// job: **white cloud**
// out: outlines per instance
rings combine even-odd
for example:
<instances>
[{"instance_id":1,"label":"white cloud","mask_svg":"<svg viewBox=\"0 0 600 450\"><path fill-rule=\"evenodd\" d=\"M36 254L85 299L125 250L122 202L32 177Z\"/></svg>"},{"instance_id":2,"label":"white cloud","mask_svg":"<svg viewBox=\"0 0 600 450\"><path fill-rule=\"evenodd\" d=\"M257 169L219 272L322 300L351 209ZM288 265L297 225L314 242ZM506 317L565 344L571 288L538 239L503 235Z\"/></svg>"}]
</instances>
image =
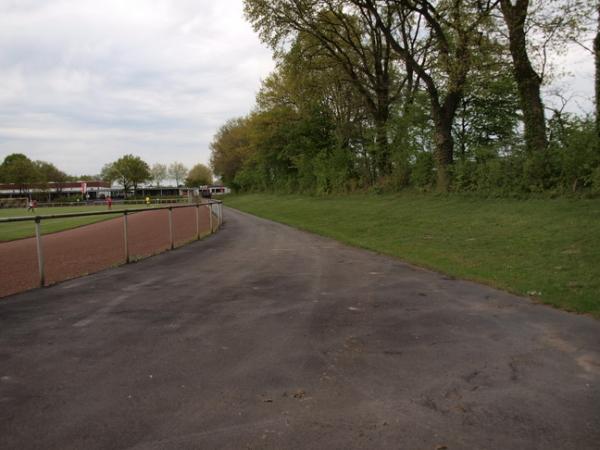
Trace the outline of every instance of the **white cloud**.
<instances>
[{"instance_id":1,"label":"white cloud","mask_svg":"<svg viewBox=\"0 0 600 450\"><path fill-rule=\"evenodd\" d=\"M103 164L127 153L135 153L151 163L179 160L189 165L209 161L208 145L216 129L228 118L248 113L261 81L273 68L270 50L262 45L243 17L241 0L213 1L184 0L72 1L0 1L0 159L13 152L23 152L32 158L50 161L72 174L97 173Z\"/></svg>"}]
</instances>

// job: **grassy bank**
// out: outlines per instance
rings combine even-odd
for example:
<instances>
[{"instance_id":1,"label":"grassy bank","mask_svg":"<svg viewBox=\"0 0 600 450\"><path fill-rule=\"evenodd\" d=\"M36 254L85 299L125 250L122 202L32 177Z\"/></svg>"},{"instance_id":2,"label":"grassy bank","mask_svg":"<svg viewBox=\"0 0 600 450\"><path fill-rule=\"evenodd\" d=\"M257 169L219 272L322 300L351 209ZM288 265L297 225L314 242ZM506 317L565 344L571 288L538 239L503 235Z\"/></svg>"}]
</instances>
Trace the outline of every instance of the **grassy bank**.
<instances>
[{"instance_id":1,"label":"grassy bank","mask_svg":"<svg viewBox=\"0 0 600 450\"><path fill-rule=\"evenodd\" d=\"M37 208L34 212L29 212L24 208L14 208L0 209L0 218L11 217L16 217L58 214L99 211L107 211L107 206L75 206L73 207L51 207ZM46 234L115 218L118 215L101 215L84 217L46 220L42 221L42 233ZM27 222L0 223L0 242L30 237L35 235L35 230L33 221L25 221ZM112 209L116 211L123 209L136 209L146 207L142 205L113 205Z\"/></svg>"},{"instance_id":2,"label":"grassy bank","mask_svg":"<svg viewBox=\"0 0 600 450\"><path fill-rule=\"evenodd\" d=\"M587 312L600 319L600 200L540 199L523 200L470 198L458 196L438 196L406 193L395 195L356 195L323 198L302 196L257 194L227 197L225 203L229 206L257 215L389 255L455 276L478 281L513 292L534 297L541 301L570 311Z\"/></svg>"}]
</instances>

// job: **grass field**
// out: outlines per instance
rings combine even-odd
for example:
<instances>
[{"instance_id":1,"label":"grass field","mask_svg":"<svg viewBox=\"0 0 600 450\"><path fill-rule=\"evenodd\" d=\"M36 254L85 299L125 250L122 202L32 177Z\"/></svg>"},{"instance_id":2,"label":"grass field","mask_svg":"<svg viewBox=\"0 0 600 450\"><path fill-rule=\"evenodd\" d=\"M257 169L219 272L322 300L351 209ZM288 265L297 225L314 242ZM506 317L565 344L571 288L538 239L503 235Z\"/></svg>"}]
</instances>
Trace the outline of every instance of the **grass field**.
<instances>
[{"instance_id":1,"label":"grass field","mask_svg":"<svg viewBox=\"0 0 600 450\"><path fill-rule=\"evenodd\" d=\"M11 217L15 217L58 214L97 211L107 211L107 206L76 206L74 207L61 207L37 208L35 212L27 212L25 208L14 208L0 209L0 218ZM61 219L42 220L42 233L46 234L111 219L117 217L117 215L102 215L95 216ZM25 221L27 222L0 223L0 241L7 241L34 236L35 232L34 221ZM124 209L136 209L145 208L145 205L113 205L112 210L117 211Z\"/></svg>"},{"instance_id":2,"label":"grass field","mask_svg":"<svg viewBox=\"0 0 600 450\"><path fill-rule=\"evenodd\" d=\"M516 293L530 296L540 301L566 310L589 313L600 319L600 200L542 199L519 200L509 199L489 199L407 193L395 195L356 195L323 198L302 196L257 194L227 197L225 203L229 206L361 247L397 257L421 266L435 269L454 276L478 281Z\"/></svg>"}]
</instances>

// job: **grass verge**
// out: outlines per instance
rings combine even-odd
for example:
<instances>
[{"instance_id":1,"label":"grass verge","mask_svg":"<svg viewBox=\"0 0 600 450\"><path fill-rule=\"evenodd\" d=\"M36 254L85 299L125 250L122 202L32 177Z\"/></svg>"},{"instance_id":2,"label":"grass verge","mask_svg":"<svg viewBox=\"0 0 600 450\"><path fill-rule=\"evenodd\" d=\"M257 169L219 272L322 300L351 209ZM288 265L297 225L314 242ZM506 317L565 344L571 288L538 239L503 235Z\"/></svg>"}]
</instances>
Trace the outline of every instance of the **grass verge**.
<instances>
[{"instance_id":1,"label":"grass verge","mask_svg":"<svg viewBox=\"0 0 600 450\"><path fill-rule=\"evenodd\" d=\"M107 211L106 206L76 206L72 207L51 207L37 208L35 213L26 211L24 208L14 208L0 209L0 218L11 217L16 217L58 214L83 212L102 211ZM42 221L42 233L47 234L73 228L115 218L117 214L113 215L106 215L61 219L51 219ZM35 235L35 228L33 220L24 222L0 223L0 242L13 240L30 237ZM145 205L126 205L128 209L144 209ZM124 205L113 205L112 209L117 212L126 208Z\"/></svg>"},{"instance_id":2,"label":"grass verge","mask_svg":"<svg viewBox=\"0 0 600 450\"><path fill-rule=\"evenodd\" d=\"M234 208L395 257L458 277L478 281L519 294L531 296L540 301L569 311L588 313L600 319L600 201L563 199L496 199L404 193L393 195L353 195L325 198L292 195L252 194L226 197L225 204Z\"/></svg>"}]
</instances>

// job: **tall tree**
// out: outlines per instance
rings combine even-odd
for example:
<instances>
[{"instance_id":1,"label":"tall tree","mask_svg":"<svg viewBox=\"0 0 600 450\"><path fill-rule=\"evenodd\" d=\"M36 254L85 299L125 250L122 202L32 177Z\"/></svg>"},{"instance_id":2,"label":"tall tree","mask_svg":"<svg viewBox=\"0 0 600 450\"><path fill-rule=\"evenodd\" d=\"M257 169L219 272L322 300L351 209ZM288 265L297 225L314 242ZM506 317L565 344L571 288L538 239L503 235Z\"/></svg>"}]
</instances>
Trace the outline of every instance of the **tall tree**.
<instances>
[{"instance_id":1,"label":"tall tree","mask_svg":"<svg viewBox=\"0 0 600 450\"><path fill-rule=\"evenodd\" d=\"M437 169L437 189L445 192L450 184L449 167L453 161L454 143L452 129L456 113L462 99L467 78L472 65L472 55L482 36L482 29L489 20L489 15L497 1L466 0L442 1L414 0L352 0L360 9L376 17L378 27L383 30L387 40L396 53L405 63L423 81L430 100L432 117L435 128L435 157ZM432 46L435 50L435 63L419 61L419 53ZM406 31L406 27L413 23L423 22L426 26L414 35ZM410 46L404 36L411 36L422 44ZM391 22L386 18L392 14L395 20Z\"/></svg>"},{"instance_id":2,"label":"tall tree","mask_svg":"<svg viewBox=\"0 0 600 450\"><path fill-rule=\"evenodd\" d=\"M8 183L14 184L18 187L20 192L23 192L27 184L35 182L39 179L39 174L35 165L25 154L15 153L9 155L3 160L1 172L5 182Z\"/></svg>"},{"instance_id":3,"label":"tall tree","mask_svg":"<svg viewBox=\"0 0 600 450\"><path fill-rule=\"evenodd\" d=\"M189 171L186 178L185 182L186 186L191 187L198 187L212 184L213 179L211 171L206 165L202 164L195 164Z\"/></svg>"},{"instance_id":4,"label":"tall tree","mask_svg":"<svg viewBox=\"0 0 600 450\"><path fill-rule=\"evenodd\" d=\"M373 183L377 174L371 152L373 146L363 132L364 127L370 123L368 111L362 98L353 85L347 81L347 76L338 64L332 63L331 58L320 45L314 45L314 38L301 33L292 46L281 59L275 71L264 82L257 96L258 111L265 112L290 108L298 113L295 117L289 119L298 124L303 122L305 131L311 129L312 133L305 133L305 138L310 134L312 144L316 135L323 137L323 133L316 129L326 121L330 120L335 143L328 137L321 142L330 146L329 153L335 151L337 158L346 162L346 167L337 167L341 171L345 171L347 176L358 176L361 183ZM305 159L314 159L315 155L310 154L310 150L306 147Z\"/></svg>"},{"instance_id":5,"label":"tall tree","mask_svg":"<svg viewBox=\"0 0 600 450\"><path fill-rule=\"evenodd\" d=\"M513 63L513 72L518 89L520 105L523 115L524 134L526 147L529 158L529 166L525 170L530 172L529 177L535 183L541 185L548 182L547 178L548 140L545 117L545 109L541 94L541 87L546 80L549 66L548 54L565 51L568 44L577 40L587 29L587 19L593 11L592 2L588 0L500 0L500 8L508 33L508 44Z\"/></svg>"},{"instance_id":6,"label":"tall tree","mask_svg":"<svg viewBox=\"0 0 600 450\"><path fill-rule=\"evenodd\" d=\"M169 166L168 173L171 178L175 180L177 188L180 186L180 182L184 180L188 172L188 170L185 165L180 162L174 162Z\"/></svg>"},{"instance_id":7,"label":"tall tree","mask_svg":"<svg viewBox=\"0 0 600 450\"><path fill-rule=\"evenodd\" d=\"M526 148L530 154L540 154L545 152L548 143L547 141L544 111L544 106L541 96L541 87L543 79L534 69L528 53L526 31L526 23L530 0L518 0L514 2L510 0L501 0L500 4L502 13L508 29L509 44L510 52L512 56L514 75L517 83L523 117Z\"/></svg>"},{"instance_id":8,"label":"tall tree","mask_svg":"<svg viewBox=\"0 0 600 450\"><path fill-rule=\"evenodd\" d=\"M132 186L135 195L138 185L149 180L150 178L150 170L148 164L139 157L128 154L120 158L111 164L107 165L103 168L103 176L108 180L116 180L123 186L125 198L127 196L129 191Z\"/></svg>"},{"instance_id":9,"label":"tall tree","mask_svg":"<svg viewBox=\"0 0 600 450\"><path fill-rule=\"evenodd\" d=\"M39 179L39 181L43 183L58 182L64 182L68 179L68 175L64 172L60 170L53 164L48 162L42 161L35 161L34 164L36 167Z\"/></svg>"},{"instance_id":10,"label":"tall tree","mask_svg":"<svg viewBox=\"0 0 600 450\"><path fill-rule=\"evenodd\" d=\"M234 183L236 176L242 168L251 153L248 132L248 118L237 118L228 120L224 125L219 128L210 145L211 153L210 164L215 175L219 176L224 183L236 187Z\"/></svg>"},{"instance_id":11,"label":"tall tree","mask_svg":"<svg viewBox=\"0 0 600 450\"><path fill-rule=\"evenodd\" d=\"M335 0L284 0L274 2L270 0L244 0L246 15L263 40L269 44L276 50L280 50L289 39L293 40L300 34L310 35L345 73L348 81L353 85L363 98L372 119L375 130L374 153L375 165L380 175L387 174L392 170L387 126L392 105L400 95L402 83L398 82L396 69L390 46L377 26L375 17L367 10L360 14L348 8L346 2ZM389 21L392 17L386 16L381 21Z\"/></svg>"},{"instance_id":12,"label":"tall tree","mask_svg":"<svg viewBox=\"0 0 600 450\"><path fill-rule=\"evenodd\" d=\"M161 183L167 178L168 174L168 169L166 165L157 163L151 167L150 171L151 177L151 181L156 185L154 186L160 187Z\"/></svg>"}]
</instances>

